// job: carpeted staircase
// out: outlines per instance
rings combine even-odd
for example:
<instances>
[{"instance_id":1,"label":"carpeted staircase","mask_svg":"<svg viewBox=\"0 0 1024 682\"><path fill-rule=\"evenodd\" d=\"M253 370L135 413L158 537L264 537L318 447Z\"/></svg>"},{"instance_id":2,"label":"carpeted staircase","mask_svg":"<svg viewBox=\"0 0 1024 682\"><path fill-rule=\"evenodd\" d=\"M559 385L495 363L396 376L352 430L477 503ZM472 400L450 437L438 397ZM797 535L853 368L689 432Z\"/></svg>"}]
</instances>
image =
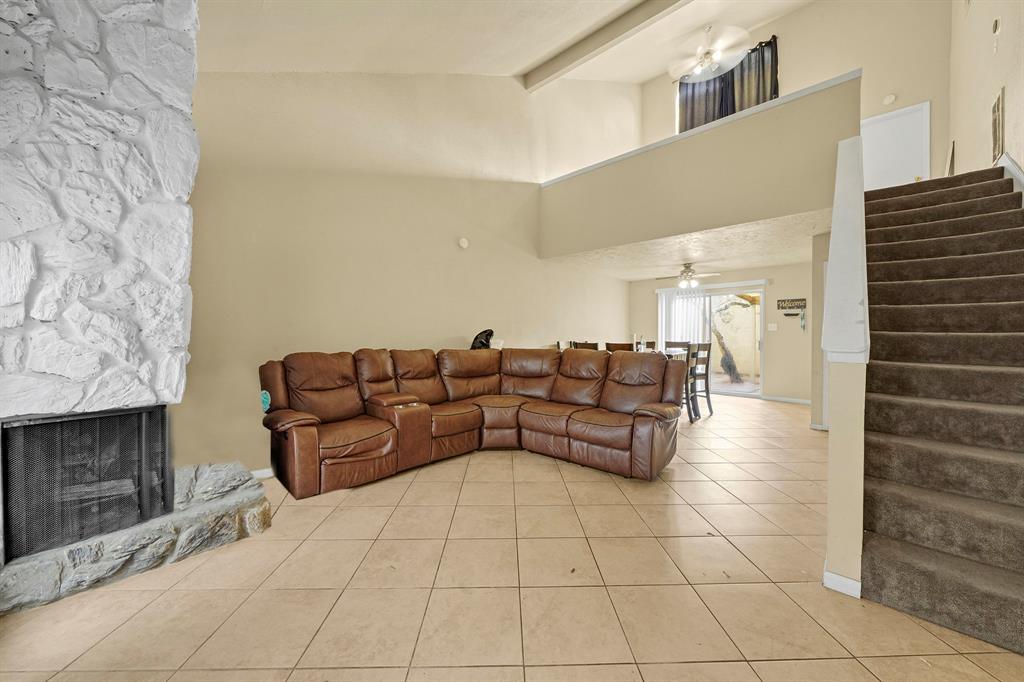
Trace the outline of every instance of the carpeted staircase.
<instances>
[{"instance_id":1,"label":"carpeted staircase","mask_svg":"<svg viewBox=\"0 0 1024 682\"><path fill-rule=\"evenodd\" d=\"M965 174L865 193L871 344L865 411L865 480L862 596L1024 654L1024 212L1021 195L999 167Z\"/></svg>"}]
</instances>

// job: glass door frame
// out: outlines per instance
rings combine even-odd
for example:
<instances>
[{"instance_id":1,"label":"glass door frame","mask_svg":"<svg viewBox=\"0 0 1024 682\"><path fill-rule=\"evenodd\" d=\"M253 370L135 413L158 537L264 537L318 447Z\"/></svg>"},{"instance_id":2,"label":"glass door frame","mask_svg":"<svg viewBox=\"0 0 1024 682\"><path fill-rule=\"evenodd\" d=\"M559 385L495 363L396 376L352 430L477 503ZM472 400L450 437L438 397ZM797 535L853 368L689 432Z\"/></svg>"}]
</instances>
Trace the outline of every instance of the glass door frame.
<instances>
[{"instance_id":1,"label":"glass door frame","mask_svg":"<svg viewBox=\"0 0 1024 682\"><path fill-rule=\"evenodd\" d=\"M709 387L712 394L758 398L762 398L765 379L765 343L766 321L765 306L766 298L767 280L744 281L705 285L701 288L706 290L709 296L728 294L756 293L760 294L759 346L757 355L759 364L759 384L756 392L727 391ZM711 321L709 317L708 338L714 343L710 329ZM710 366L708 372L710 376Z\"/></svg>"}]
</instances>

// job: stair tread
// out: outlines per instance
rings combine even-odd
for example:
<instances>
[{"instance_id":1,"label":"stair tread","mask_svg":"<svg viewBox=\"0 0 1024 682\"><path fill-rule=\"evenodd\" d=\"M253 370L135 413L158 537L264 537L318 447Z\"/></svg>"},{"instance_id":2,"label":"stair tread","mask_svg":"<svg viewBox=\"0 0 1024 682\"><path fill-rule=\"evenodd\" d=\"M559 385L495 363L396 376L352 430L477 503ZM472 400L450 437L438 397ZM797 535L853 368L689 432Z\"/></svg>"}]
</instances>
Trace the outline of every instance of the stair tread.
<instances>
[{"instance_id":1,"label":"stair tread","mask_svg":"<svg viewBox=\"0 0 1024 682\"><path fill-rule=\"evenodd\" d=\"M867 364L872 365L880 365L890 367L903 367L933 371L957 371L962 370L976 372L986 372L1019 374L1024 376L1024 367L1012 366L986 365L951 364L904 361L888 360L872 360Z\"/></svg>"},{"instance_id":2,"label":"stair tread","mask_svg":"<svg viewBox=\"0 0 1024 682\"><path fill-rule=\"evenodd\" d=\"M945 219L991 214L1020 207L1022 199L1021 192L1011 192L985 197L973 198L960 201L937 205L906 209L884 213L866 215L866 223L877 222L884 217L887 221L904 219L908 222L895 222L883 225L866 225L867 230L905 226ZM939 209L945 209L950 214L945 218L938 218L915 220L917 218L935 213ZM981 207L991 209L983 212L973 213L969 211Z\"/></svg>"},{"instance_id":3,"label":"stair tread","mask_svg":"<svg viewBox=\"0 0 1024 682\"><path fill-rule=\"evenodd\" d=\"M962 516L967 516L996 522L1002 525L1012 525L1024 531L1024 508L1013 505L967 496L952 492L931 489L895 481L865 476L865 487L886 495L912 499L932 510L949 512Z\"/></svg>"},{"instance_id":4,"label":"stair tread","mask_svg":"<svg viewBox=\"0 0 1024 682\"><path fill-rule=\"evenodd\" d=\"M938 244L945 244L957 241L968 241L985 238L996 237L1009 233L1016 234L1024 234L1024 226L1018 226L967 234L947 235L877 243L870 243L865 246L869 250L880 250L898 245L923 245L931 243Z\"/></svg>"},{"instance_id":5,"label":"stair tread","mask_svg":"<svg viewBox=\"0 0 1024 682\"><path fill-rule=\"evenodd\" d=\"M869 285L875 285L879 286L890 285L916 284L925 283L932 285L940 285L944 283L951 285L964 284L964 285L973 284L979 285L983 284L987 281L1024 280L1024 273L1019 274L985 275L948 278L924 279L889 281L869 282Z\"/></svg>"},{"instance_id":6,"label":"stair tread","mask_svg":"<svg viewBox=\"0 0 1024 682\"><path fill-rule=\"evenodd\" d=\"M1019 253L1024 257L1024 249L1010 249L1008 250L1000 250L971 254L966 254L904 259L876 262L869 262L869 265L895 265L919 262L938 261L948 259L974 258L986 256ZM1024 268L1024 262L1022 262L1022 268Z\"/></svg>"},{"instance_id":7,"label":"stair tread","mask_svg":"<svg viewBox=\"0 0 1024 682\"><path fill-rule=\"evenodd\" d=\"M948 187L905 195L869 200L865 200L865 207L869 215L877 215L890 212L883 210L874 211L870 209L877 209L885 204L902 200L920 202L921 206L915 206L910 208L919 208L954 202L942 201L942 197L970 191L971 189L984 191L995 190L1009 185L1008 189L1001 191L996 191L983 196L993 196L999 194L1012 193L1012 179L1004 178L996 178L953 187Z\"/></svg>"},{"instance_id":8,"label":"stair tread","mask_svg":"<svg viewBox=\"0 0 1024 682\"><path fill-rule=\"evenodd\" d=\"M999 179L1004 177L1004 172L1001 166L963 173L952 176L948 176L865 191L865 201L871 201L932 191L936 189L945 189L975 184L993 179Z\"/></svg>"},{"instance_id":9,"label":"stair tread","mask_svg":"<svg viewBox=\"0 0 1024 682\"><path fill-rule=\"evenodd\" d=\"M864 552L875 552L879 554L886 554L895 558L900 555L911 563L926 566L931 570L941 572L979 588L1007 594L1024 600L1024 574L975 561L868 531L865 531Z\"/></svg>"},{"instance_id":10,"label":"stair tread","mask_svg":"<svg viewBox=\"0 0 1024 682\"><path fill-rule=\"evenodd\" d=\"M1024 305L1024 301L982 301L980 302L940 303L919 303L897 304L874 304L868 303L870 308L900 309L913 308L927 308L932 309L943 308L966 309L970 308L975 309L984 307L996 310L1000 308L1005 309Z\"/></svg>"},{"instance_id":11,"label":"stair tread","mask_svg":"<svg viewBox=\"0 0 1024 682\"><path fill-rule=\"evenodd\" d=\"M941 451L974 459L985 459L1016 464L1024 467L1024 454L1012 451L973 445L965 445L933 440L921 437L899 435L873 431L865 431L865 441L885 441L901 444L922 446L934 450Z\"/></svg>"},{"instance_id":12,"label":"stair tread","mask_svg":"<svg viewBox=\"0 0 1024 682\"><path fill-rule=\"evenodd\" d=\"M955 225L969 225L986 222L1006 224L995 229L984 228L973 232L966 232L959 235L945 235L949 236L960 236L982 234L988 232L1024 226L1024 208L1015 208L991 213L965 217L943 219L898 226L880 227L874 228L868 231L869 238L882 241L869 242L869 245L876 245L894 243L899 243L898 239L887 239L903 232L919 232L927 235L929 231L938 232L943 228Z\"/></svg>"},{"instance_id":13,"label":"stair tread","mask_svg":"<svg viewBox=\"0 0 1024 682\"><path fill-rule=\"evenodd\" d=\"M1009 416L1019 415L1024 417L1024 407L1019 406L936 398L928 398L872 392L865 393L866 399L883 400L893 402L909 404L916 404L927 407L944 408L958 407L962 409L969 409L977 411L982 411Z\"/></svg>"}]
</instances>

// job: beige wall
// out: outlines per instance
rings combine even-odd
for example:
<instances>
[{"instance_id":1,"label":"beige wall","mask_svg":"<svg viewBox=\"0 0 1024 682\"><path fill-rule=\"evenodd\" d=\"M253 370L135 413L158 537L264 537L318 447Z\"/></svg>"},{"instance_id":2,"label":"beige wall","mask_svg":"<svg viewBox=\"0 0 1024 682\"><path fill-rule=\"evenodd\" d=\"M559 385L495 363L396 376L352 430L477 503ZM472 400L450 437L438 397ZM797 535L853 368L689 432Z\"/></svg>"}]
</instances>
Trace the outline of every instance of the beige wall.
<instances>
[{"instance_id":1,"label":"beige wall","mask_svg":"<svg viewBox=\"0 0 1024 682\"><path fill-rule=\"evenodd\" d=\"M646 145L676 134L677 128L676 110L677 106L677 89L675 84L667 74L663 74L642 84L641 89L642 122L641 131L641 144Z\"/></svg>"},{"instance_id":2,"label":"beige wall","mask_svg":"<svg viewBox=\"0 0 1024 682\"><path fill-rule=\"evenodd\" d=\"M929 100L931 104L931 162L933 175L943 174L949 135L949 67L950 13L948 0L818 0L752 31L753 40L764 40L775 34L779 39L779 70L780 94L784 95L857 68L862 68L861 116L868 117ZM643 129L641 138L650 141L674 135L673 86L668 78L660 76L644 86L644 106L661 106L669 109L667 114L658 117L645 110L642 121L657 124L657 130ZM881 101L889 92L898 96L896 102L888 106ZM665 94L656 94L654 88L668 90Z\"/></svg>"},{"instance_id":3,"label":"beige wall","mask_svg":"<svg viewBox=\"0 0 1024 682\"><path fill-rule=\"evenodd\" d=\"M507 346L539 346L570 337L623 338L627 330L628 286L625 282L538 259L538 178L545 164L563 164L562 155L587 156L588 145L634 144L636 128L624 140L606 140L612 127L583 128L556 153L535 143L539 121L555 121L511 79L474 77L256 74L217 74L201 72L195 96L195 119L202 146L202 159L192 203L195 217L192 283L194 300L187 388L182 405L171 408L176 463L180 464L237 459L253 469L268 466L267 434L260 424L257 366L264 361L298 350L354 350L359 347L465 347L477 331L491 327ZM468 251L456 247L460 236L471 240Z\"/></svg>"},{"instance_id":4,"label":"beige wall","mask_svg":"<svg viewBox=\"0 0 1024 682\"><path fill-rule=\"evenodd\" d=\"M951 7L952 21L950 60L950 131L952 139L956 141L956 171L961 172L989 167L992 163L991 150L991 108L1000 87L1005 87L1005 150L1019 163L1024 163L1024 4L1018 0L975 0L970 3L954 0ZM1000 24L1000 34L993 37L992 24L998 17Z\"/></svg>"},{"instance_id":5,"label":"beige wall","mask_svg":"<svg viewBox=\"0 0 1024 682\"><path fill-rule=\"evenodd\" d=\"M769 280L763 307L766 325L772 323L778 324L778 332L765 331L764 340L763 396L801 400L809 400L811 396L812 334L814 321L810 262L792 265L724 272L718 277L702 279L705 284L716 284L764 279ZM656 289L674 286L673 280L643 280L629 283L629 333L643 334L649 339L656 339L658 322ZM779 298L808 298L807 328L801 331L798 318L787 318L776 307Z\"/></svg>"},{"instance_id":6,"label":"beige wall","mask_svg":"<svg viewBox=\"0 0 1024 682\"><path fill-rule=\"evenodd\" d=\"M615 156L640 146L641 114L641 90L639 85L563 79L548 85L529 96L529 106L534 119L534 146L540 171L540 180L544 181Z\"/></svg>"},{"instance_id":7,"label":"beige wall","mask_svg":"<svg viewBox=\"0 0 1024 682\"><path fill-rule=\"evenodd\" d=\"M811 311L809 328L811 332L811 424L819 426L826 426L824 412L826 400L825 391L824 360L822 348L822 327L825 293L826 264L828 260L830 240L830 232L812 237L811 287L812 292L809 304Z\"/></svg>"},{"instance_id":8,"label":"beige wall","mask_svg":"<svg viewBox=\"0 0 1024 682\"><path fill-rule=\"evenodd\" d=\"M768 107L712 124L660 145L545 186L541 196L542 256L566 255L770 218L793 215L832 206L838 141L859 134L860 78L851 77ZM708 180L728 178L728 183Z\"/></svg>"}]
</instances>

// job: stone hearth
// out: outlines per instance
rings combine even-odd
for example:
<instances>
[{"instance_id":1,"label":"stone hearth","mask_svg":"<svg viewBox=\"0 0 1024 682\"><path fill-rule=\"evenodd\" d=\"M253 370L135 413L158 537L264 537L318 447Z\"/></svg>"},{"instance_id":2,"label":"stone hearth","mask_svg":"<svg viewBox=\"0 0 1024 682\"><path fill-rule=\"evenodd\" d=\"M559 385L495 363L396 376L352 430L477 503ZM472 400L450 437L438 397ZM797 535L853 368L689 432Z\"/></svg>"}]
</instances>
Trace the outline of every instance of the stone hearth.
<instances>
[{"instance_id":1,"label":"stone hearth","mask_svg":"<svg viewBox=\"0 0 1024 682\"><path fill-rule=\"evenodd\" d=\"M175 471L175 510L171 513L120 531L97 536L68 546L16 559L0 569L0 613L50 602L87 588L118 580L263 531L271 525L271 507L264 494L263 486L239 462L183 467Z\"/></svg>"}]
</instances>

